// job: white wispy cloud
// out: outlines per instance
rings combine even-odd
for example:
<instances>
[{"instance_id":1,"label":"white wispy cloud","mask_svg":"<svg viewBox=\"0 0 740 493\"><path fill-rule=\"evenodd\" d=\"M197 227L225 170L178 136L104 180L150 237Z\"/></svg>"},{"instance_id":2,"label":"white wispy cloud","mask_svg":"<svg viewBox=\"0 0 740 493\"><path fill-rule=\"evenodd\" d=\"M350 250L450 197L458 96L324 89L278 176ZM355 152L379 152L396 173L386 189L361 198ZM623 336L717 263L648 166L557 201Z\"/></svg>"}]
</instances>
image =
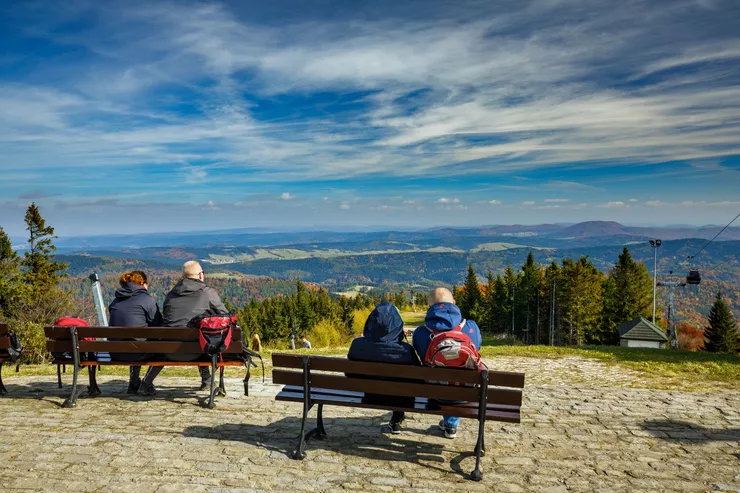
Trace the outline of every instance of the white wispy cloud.
<instances>
[{"instance_id":1,"label":"white wispy cloud","mask_svg":"<svg viewBox=\"0 0 740 493\"><path fill-rule=\"evenodd\" d=\"M288 200L292 200L296 198L295 195L291 195L291 194L287 192L283 192L280 196L280 199L283 200L287 201Z\"/></svg>"},{"instance_id":2,"label":"white wispy cloud","mask_svg":"<svg viewBox=\"0 0 740 493\"><path fill-rule=\"evenodd\" d=\"M161 179L151 187L173 186L169 176L186 168L185 183L254 183L343 179L376 173L395 177L489 175L552 167L647 165L672 161L709 160L740 154L740 90L730 68L740 62L740 44L731 21L738 7L728 0L702 12L702 22L696 22L696 1L638 2L616 7L610 1L591 2L588 10L571 1L536 0L502 9L484 3L451 5L439 16L351 18L260 23L237 4L189 2L91 3L84 7L49 4L47 20L34 28L47 42L82 48L90 57L77 60L43 60L37 72L0 85L0 170L44 174L50 166L93 169L90 176L102 180L111 169L156 170ZM321 111L308 117L258 118L251 96L276 100L285 95L319 93L356 94L352 110ZM93 12L96 25L71 34L59 28ZM553 190L593 190L593 186L563 179L546 185ZM225 176L201 163L223 165L234 171ZM137 183L132 171L127 183ZM192 170L183 163L199 163Z\"/></svg>"},{"instance_id":3,"label":"white wispy cloud","mask_svg":"<svg viewBox=\"0 0 740 493\"><path fill-rule=\"evenodd\" d=\"M436 200L435 199L435 203L440 204L456 204L460 202L461 201L457 198L450 198L442 197Z\"/></svg>"},{"instance_id":4,"label":"white wispy cloud","mask_svg":"<svg viewBox=\"0 0 740 493\"><path fill-rule=\"evenodd\" d=\"M544 202L549 203L566 203L570 201L570 199L564 198L552 198L548 199L544 199Z\"/></svg>"},{"instance_id":5,"label":"white wispy cloud","mask_svg":"<svg viewBox=\"0 0 740 493\"><path fill-rule=\"evenodd\" d=\"M502 204L502 202L494 199L487 202L488 204L493 205L498 205Z\"/></svg>"},{"instance_id":6,"label":"white wispy cloud","mask_svg":"<svg viewBox=\"0 0 740 493\"><path fill-rule=\"evenodd\" d=\"M600 208L613 209L629 207L624 202L620 201L612 201L605 203L596 205L596 207Z\"/></svg>"}]
</instances>

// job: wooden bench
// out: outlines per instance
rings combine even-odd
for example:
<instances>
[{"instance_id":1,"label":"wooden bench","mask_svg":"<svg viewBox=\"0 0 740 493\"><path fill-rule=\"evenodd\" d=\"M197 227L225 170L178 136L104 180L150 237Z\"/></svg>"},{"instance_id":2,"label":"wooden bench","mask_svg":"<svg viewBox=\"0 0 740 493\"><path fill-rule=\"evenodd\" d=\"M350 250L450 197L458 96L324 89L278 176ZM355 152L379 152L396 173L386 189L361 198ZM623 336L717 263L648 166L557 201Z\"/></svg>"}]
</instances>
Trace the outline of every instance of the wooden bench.
<instances>
[{"instance_id":1,"label":"wooden bench","mask_svg":"<svg viewBox=\"0 0 740 493\"><path fill-rule=\"evenodd\" d=\"M61 373L68 363L74 366L74 372L71 396L64 402L63 407L75 407L78 394L78 374L81 367L88 367L89 377L88 396L99 396L101 392L95 377L101 366L212 366L212 374L210 394L207 406L212 409L215 405L214 398L217 392L222 396L226 395L223 378L224 366L246 366L247 371L244 381L244 393L248 397L248 385L252 366L257 366L251 359L260 355L249 350L243 342L241 327L232 331L232 340L228 349L224 353L225 357L213 362L206 354L194 361L170 361L165 356L180 354L203 354L198 341L198 329L185 327L125 327L85 326L76 327L62 326L46 326L44 330L47 341L47 349L51 352L70 354L71 358L54 359L53 363L57 365L58 386L62 388ZM143 361L125 361L111 360L110 353L135 353L153 355ZM215 387L216 368L220 368L219 387ZM111 341L110 339L148 339L144 340Z\"/></svg>"},{"instance_id":2,"label":"wooden bench","mask_svg":"<svg viewBox=\"0 0 740 493\"><path fill-rule=\"evenodd\" d=\"M2 366L7 362L11 362L7 349L11 347L10 344L10 338L8 325L5 323L0 323L0 395L5 395L7 392L2 380Z\"/></svg>"},{"instance_id":3,"label":"wooden bench","mask_svg":"<svg viewBox=\"0 0 740 493\"><path fill-rule=\"evenodd\" d=\"M298 447L293 455L294 459L305 459L305 442L312 437L323 440L326 436L322 415L323 405L331 405L453 416L479 420L477 443L475 447L476 463L471 479L481 480L480 459L485 452L484 431L485 420L519 423L525 374L508 372L437 368L351 361L343 358L281 354L272 354L273 383L284 385L275 400L303 403L303 414ZM317 428L306 434L306 418L313 404L318 404ZM378 395L410 398L407 406L379 402ZM389 382L388 378L413 380L420 383ZM442 404L435 400L463 401L459 404ZM451 385L446 382L463 382L466 386Z\"/></svg>"}]
</instances>

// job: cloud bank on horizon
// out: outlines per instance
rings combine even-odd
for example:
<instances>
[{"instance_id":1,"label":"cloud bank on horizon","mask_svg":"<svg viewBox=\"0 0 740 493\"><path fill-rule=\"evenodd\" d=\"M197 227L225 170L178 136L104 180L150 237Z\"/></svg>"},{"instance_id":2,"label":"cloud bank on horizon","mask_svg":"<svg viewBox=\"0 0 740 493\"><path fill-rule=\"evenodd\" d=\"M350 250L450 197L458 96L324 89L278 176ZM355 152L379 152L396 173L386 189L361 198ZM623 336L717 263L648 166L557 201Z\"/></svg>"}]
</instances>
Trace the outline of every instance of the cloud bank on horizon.
<instances>
[{"instance_id":1,"label":"cloud bank on horizon","mask_svg":"<svg viewBox=\"0 0 740 493\"><path fill-rule=\"evenodd\" d=\"M15 235L22 231L22 209L34 199L62 234L78 234L265 226L416 225L570 222L600 218L631 223L722 223L740 209L740 3L730 0L592 1L574 0L299 2L97 2L15 2L0 11L0 161L0 224Z\"/></svg>"}]
</instances>

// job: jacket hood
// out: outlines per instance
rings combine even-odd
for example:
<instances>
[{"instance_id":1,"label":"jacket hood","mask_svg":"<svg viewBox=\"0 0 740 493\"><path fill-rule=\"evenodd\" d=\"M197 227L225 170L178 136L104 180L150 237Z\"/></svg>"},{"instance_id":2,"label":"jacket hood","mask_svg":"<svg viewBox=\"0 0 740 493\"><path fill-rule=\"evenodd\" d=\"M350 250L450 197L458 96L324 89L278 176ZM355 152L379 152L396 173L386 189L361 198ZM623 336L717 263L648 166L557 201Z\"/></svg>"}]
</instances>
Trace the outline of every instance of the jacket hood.
<instances>
[{"instance_id":1,"label":"jacket hood","mask_svg":"<svg viewBox=\"0 0 740 493\"><path fill-rule=\"evenodd\" d=\"M391 302L383 302L372 311L365 324L364 328L363 337L374 342L400 342L403 338L403 321L397 308Z\"/></svg>"},{"instance_id":2,"label":"jacket hood","mask_svg":"<svg viewBox=\"0 0 740 493\"><path fill-rule=\"evenodd\" d=\"M459 307L452 303L438 303L431 306L428 310L425 319L425 326L429 329L437 331L448 331L458 326L463 319Z\"/></svg>"},{"instance_id":3,"label":"jacket hood","mask_svg":"<svg viewBox=\"0 0 740 493\"><path fill-rule=\"evenodd\" d=\"M187 295L203 290L206 286L204 282L196 279L188 278L183 278L178 282L172 290L173 293L179 296Z\"/></svg>"},{"instance_id":4,"label":"jacket hood","mask_svg":"<svg viewBox=\"0 0 740 493\"><path fill-rule=\"evenodd\" d=\"M120 300L124 300L143 293L148 293L147 289L137 284L131 282L127 282L122 286L118 288L115 292L115 298Z\"/></svg>"}]
</instances>

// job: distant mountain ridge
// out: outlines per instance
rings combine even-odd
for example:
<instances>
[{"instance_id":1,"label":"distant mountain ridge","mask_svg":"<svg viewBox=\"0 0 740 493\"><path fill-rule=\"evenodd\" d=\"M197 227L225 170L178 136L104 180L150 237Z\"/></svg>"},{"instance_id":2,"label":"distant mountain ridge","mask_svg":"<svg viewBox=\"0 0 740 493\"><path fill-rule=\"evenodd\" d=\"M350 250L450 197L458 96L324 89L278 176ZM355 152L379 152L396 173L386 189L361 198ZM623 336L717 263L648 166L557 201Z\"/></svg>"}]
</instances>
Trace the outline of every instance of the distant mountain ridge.
<instances>
[{"instance_id":1,"label":"distant mountain ridge","mask_svg":"<svg viewBox=\"0 0 740 493\"><path fill-rule=\"evenodd\" d=\"M563 242L577 242L580 246L584 240L589 244L617 244L656 238L670 240L694 238L699 239L709 239L721 230L721 226L679 227L668 228L627 226L611 221L589 221L575 224L505 225L454 228L450 227L414 231L394 230L365 232L349 231L318 231L272 232L261 229L238 229L197 232L62 237L55 242L60 252L130 249L158 247L247 247L275 245L341 243L366 243L378 241L409 242L413 243L467 238L489 238L491 242L498 237L498 241L509 241L513 238L526 238L529 245L543 247L563 247ZM717 241L740 240L740 227L729 227Z\"/></svg>"}]
</instances>

